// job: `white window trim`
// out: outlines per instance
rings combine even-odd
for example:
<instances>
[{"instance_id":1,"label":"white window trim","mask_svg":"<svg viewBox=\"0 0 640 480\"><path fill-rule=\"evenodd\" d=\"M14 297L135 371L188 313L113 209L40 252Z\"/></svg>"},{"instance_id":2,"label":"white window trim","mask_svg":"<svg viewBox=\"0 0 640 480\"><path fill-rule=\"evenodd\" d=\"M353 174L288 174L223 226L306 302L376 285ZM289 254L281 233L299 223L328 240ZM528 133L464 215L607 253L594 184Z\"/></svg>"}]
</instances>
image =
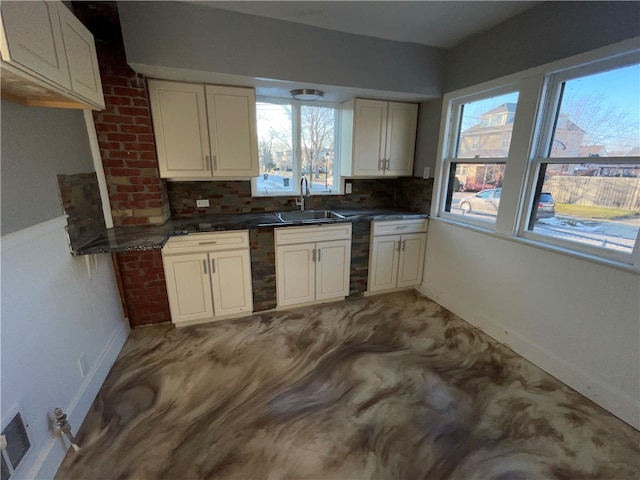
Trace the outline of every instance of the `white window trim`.
<instances>
[{"instance_id":1,"label":"white window trim","mask_svg":"<svg viewBox=\"0 0 640 480\"><path fill-rule=\"evenodd\" d=\"M291 191L277 191L266 194L259 193L258 186L259 177L253 177L251 180L251 191L252 197L289 197L301 195L302 163L300 146L298 141L301 137L301 106L306 105L313 106L335 108L334 129L334 182L337 188L329 192L325 191L312 191L311 196L330 195L343 195L344 189L344 179L340 176L341 168L340 162L341 162L339 145L340 137L340 104L335 102L313 101L301 101L293 99L288 99L264 96L260 96L255 99L257 103L261 102L292 106L292 154L295 159L296 167L292 169L292 176L291 180L293 184Z\"/></svg>"},{"instance_id":2,"label":"white window trim","mask_svg":"<svg viewBox=\"0 0 640 480\"><path fill-rule=\"evenodd\" d=\"M543 105L550 110L559 98L545 98L545 95L557 94L557 89L550 87L548 78L558 81L582 76L605 69L609 63L613 69L635 61L628 60L640 54L638 43L640 36L626 41L581 54L449 93L444 95L440 126L440 134L435 172L434 192L431 213L432 218L491 234L535 247L585 259L635 273L640 273L640 233L636 238L632 254L625 254L608 249L565 241L527 231L529 213L533 207L536 181L540 163L571 163L572 158L543 158L537 154L542 145L549 142L550 129L542 123L551 115L541 111ZM452 158L452 138L457 134L459 111L456 105L469 102L473 98L485 98L503 88L514 90L512 86L520 84L516 121L521 120L521 125L514 125L503 185L500 210L495 223L462 220L460 215L444 213L449 172L451 161L471 163L463 159ZM620 159L604 156L599 163L609 163ZM638 163L637 157L626 157L625 162ZM487 164L495 159L480 159Z\"/></svg>"}]
</instances>

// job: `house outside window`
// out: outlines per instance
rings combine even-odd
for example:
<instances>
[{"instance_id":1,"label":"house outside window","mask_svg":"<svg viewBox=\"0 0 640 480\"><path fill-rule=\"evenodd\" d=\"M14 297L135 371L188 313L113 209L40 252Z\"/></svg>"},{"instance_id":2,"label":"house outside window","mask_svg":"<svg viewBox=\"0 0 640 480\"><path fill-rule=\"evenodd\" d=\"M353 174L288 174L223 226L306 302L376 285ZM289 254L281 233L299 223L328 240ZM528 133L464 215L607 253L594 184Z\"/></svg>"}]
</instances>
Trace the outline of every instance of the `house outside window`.
<instances>
[{"instance_id":1,"label":"house outside window","mask_svg":"<svg viewBox=\"0 0 640 480\"><path fill-rule=\"evenodd\" d=\"M256 106L258 133L259 167L260 175L252 180L252 196L284 196L299 195L301 178L306 178L311 194L340 194L339 160L336 153L339 105L322 102L303 102L292 100L258 98Z\"/></svg>"}]
</instances>

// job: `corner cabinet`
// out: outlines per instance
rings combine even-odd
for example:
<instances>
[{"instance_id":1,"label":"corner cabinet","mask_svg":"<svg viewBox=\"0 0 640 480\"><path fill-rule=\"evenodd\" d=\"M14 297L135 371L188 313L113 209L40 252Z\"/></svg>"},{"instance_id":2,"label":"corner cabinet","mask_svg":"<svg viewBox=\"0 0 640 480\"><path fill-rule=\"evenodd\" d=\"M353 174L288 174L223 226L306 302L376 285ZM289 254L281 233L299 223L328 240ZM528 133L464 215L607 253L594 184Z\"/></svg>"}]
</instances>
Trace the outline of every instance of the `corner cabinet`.
<instances>
[{"instance_id":1,"label":"corner cabinet","mask_svg":"<svg viewBox=\"0 0 640 480\"><path fill-rule=\"evenodd\" d=\"M275 230L276 273L277 307L317 303L344 299L349 293L351 250L351 232L352 228L350 223L302 227L283 227Z\"/></svg>"},{"instance_id":2,"label":"corner cabinet","mask_svg":"<svg viewBox=\"0 0 640 480\"><path fill-rule=\"evenodd\" d=\"M225 318L247 315L253 311L248 231L231 231L229 232L192 234L185 236L171 237L162 250L163 262L172 321L177 325L186 325Z\"/></svg>"},{"instance_id":3,"label":"corner cabinet","mask_svg":"<svg viewBox=\"0 0 640 480\"><path fill-rule=\"evenodd\" d=\"M94 40L88 29L60 1L6 1L0 5L1 18L0 27L0 49L2 60L2 98L26 105L65 108L104 109L104 100Z\"/></svg>"},{"instance_id":4,"label":"corner cabinet","mask_svg":"<svg viewBox=\"0 0 640 480\"><path fill-rule=\"evenodd\" d=\"M386 176L412 176L413 168L417 127L418 108L417 104L360 99L353 99L341 105L341 172L343 176L367 178Z\"/></svg>"},{"instance_id":5,"label":"corner cabinet","mask_svg":"<svg viewBox=\"0 0 640 480\"><path fill-rule=\"evenodd\" d=\"M220 178L246 178L258 175L258 163L255 100L255 90L248 88L193 84L156 80L148 80L148 86L161 178L208 180Z\"/></svg>"},{"instance_id":6,"label":"corner cabinet","mask_svg":"<svg viewBox=\"0 0 640 480\"><path fill-rule=\"evenodd\" d=\"M370 252L368 286L367 292L377 292L394 290L419 285L422 281L423 268L426 243L427 219L418 219L416 220L408 220L372 222Z\"/></svg>"}]
</instances>

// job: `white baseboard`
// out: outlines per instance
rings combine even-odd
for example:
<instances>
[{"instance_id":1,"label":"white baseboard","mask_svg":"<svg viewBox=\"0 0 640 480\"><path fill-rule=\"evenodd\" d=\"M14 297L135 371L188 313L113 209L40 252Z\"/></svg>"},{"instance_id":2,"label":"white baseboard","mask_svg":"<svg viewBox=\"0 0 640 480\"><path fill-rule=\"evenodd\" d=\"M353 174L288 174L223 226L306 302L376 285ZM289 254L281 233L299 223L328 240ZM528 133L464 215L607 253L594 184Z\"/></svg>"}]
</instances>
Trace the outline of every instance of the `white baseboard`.
<instances>
[{"instance_id":1,"label":"white baseboard","mask_svg":"<svg viewBox=\"0 0 640 480\"><path fill-rule=\"evenodd\" d=\"M65 412L72 427L72 431L75 435L83 422L89 410L108 374L124 345L128 337L130 329L127 323L123 323L122 327L115 332L91 370L88 374L78 393L66 408ZM17 469L15 478L42 479L53 479L70 446L67 438L58 437L51 439L43 449L41 454L23 478Z\"/></svg>"},{"instance_id":2,"label":"white baseboard","mask_svg":"<svg viewBox=\"0 0 640 480\"><path fill-rule=\"evenodd\" d=\"M640 403L621 391L594 378L585 372L579 367L566 361L554 353L541 347L520 334L508 328L481 314L476 310L458 301L455 296L444 295L443 292L430 291L429 287L425 284L416 287L417 291L446 308L483 332L514 351L540 368L610 412L635 428L640 430Z\"/></svg>"}]
</instances>

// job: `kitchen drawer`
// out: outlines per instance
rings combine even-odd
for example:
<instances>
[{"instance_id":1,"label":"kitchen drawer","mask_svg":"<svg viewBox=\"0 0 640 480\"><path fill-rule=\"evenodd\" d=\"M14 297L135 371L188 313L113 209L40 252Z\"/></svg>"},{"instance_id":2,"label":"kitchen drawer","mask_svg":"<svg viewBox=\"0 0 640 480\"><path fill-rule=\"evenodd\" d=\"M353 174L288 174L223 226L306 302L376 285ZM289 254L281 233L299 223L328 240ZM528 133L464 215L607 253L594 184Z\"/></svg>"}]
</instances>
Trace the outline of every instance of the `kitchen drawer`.
<instances>
[{"instance_id":1,"label":"kitchen drawer","mask_svg":"<svg viewBox=\"0 0 640 480\"><path fill-rule=\"evenodd\" d=\"M415 219L413 220L381 221L376 221L372 222L372 236L383 235L401 234L408 233L418 233L427 231L428 219Z\"/></svg>"},{"instance_id":2,"label":"kitchen drawer","mask_svg":"<svg viewBox=\"0 0 640 480\"><path fill-rule=\"evenodd\" d=\"M194 253L202 251L216 251L236 249L249 249L249 237L247 229L241 231L232 231L209 233L196 233L183 236L177 236L171 237L162 249L163 254L167 255L185 253Z\"/></svg>"},{"instance_id":3,"label":"kitchen drawer","mask_svg":"<svg viewBox=\"0 0 640 480\"><path fill-rule=\"evenodd\" d=\"M316 242L336 240L351 239L351 235L352 227L351 223L338 223L340 224L305 226L306 227L285 227L275 229L275 241L276 245L283 245L296 244L310 242Z\"/></svg>"}]
</instances>

